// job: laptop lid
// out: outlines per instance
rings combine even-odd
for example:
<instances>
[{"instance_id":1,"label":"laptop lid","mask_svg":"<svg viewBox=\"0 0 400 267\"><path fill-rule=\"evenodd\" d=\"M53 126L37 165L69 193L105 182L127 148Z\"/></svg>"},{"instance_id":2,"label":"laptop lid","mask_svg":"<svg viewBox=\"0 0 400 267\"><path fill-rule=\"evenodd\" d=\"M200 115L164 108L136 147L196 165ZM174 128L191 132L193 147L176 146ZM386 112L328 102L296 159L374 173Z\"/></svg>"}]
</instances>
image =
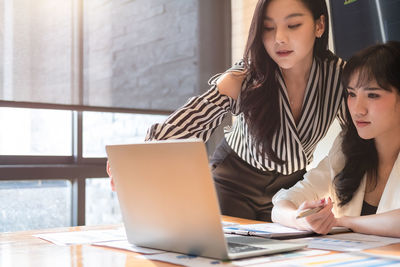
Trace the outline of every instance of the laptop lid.
<instances>
[{"instance_id":1,"label":"laptop lid","mask_svg":"<svg viewBox=\"0 0 400 267\"><path fill-rule=\"evenodd\" d=\"M177 252L222 259L246 257L250 256L297 249L303 247L296 244L279 244L255 251L245 251L230 256L222 227L220 212L217 197L208 163L208 159L204 143L198 140L175 140L171 141L160 141L126 145L115 145L105 146L109 159L128 240L136 245ZM273 240L267 240L264 242L282 242Z\"/></svg>"}]
</instances>

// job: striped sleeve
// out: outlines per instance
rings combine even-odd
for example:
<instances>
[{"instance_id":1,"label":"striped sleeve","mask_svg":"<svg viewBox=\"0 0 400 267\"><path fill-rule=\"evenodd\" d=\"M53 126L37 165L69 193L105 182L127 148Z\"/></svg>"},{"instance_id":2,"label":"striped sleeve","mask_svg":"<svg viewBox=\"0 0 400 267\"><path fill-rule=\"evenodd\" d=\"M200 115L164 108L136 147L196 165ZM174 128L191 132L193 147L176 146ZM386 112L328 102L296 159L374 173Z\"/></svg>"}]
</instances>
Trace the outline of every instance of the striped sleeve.
<instances>
[{"instance_id":1,"label":"striped sleeve","mask_svg":"<svg viewBox=\"0 0 400 267\"><path fill-rule=\"evenodd\" d=\"M205 141L207 141L216 128L221 124L227 112L231 111L236 104L236 101L229 97L220 94L215 83L213 83L211 88L202 95L190 98L186 104L170 115L164 123L158 123L151 126L147 133L146 141L153 140L181 139L190 138L200 138Z\"/></svg>"}]
</instances>

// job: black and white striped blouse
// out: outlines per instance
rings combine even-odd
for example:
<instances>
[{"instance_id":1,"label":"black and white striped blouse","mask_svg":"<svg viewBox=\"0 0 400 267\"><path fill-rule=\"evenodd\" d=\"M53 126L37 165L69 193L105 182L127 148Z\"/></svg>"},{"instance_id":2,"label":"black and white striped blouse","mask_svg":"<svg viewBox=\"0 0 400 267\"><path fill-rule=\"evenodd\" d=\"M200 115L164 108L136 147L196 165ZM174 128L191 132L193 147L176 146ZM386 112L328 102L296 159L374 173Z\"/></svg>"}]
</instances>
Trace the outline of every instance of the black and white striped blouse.
<instances>
[{"instance_id":1,"label":"black and white striped blouse","mask_svg":"<svg viewBox=\"0 0 400 267\"><path fill-rule=\"evenodd\" d=\"M314 58L303 102L301 116L297 126L291 112L286 87L281 73L276 73L280 86L280 108L281 128L275 135L272 142L272 146L278 157L286 162L281 165L276 163L265 157L264 159L257 153L243 114L239 109L240 96L235 100L225 95L221 95L217 89L216 82L218 76L214 76L210 81L211 88L202 95L190 98L184 106L173 113L164 123L154 124L147 133L146 140L154 140L177 139L196 137L207 141L211 134L221 123L226 113L231 112L236 117L232 126L225 129L225 138L232 149L245 161L256 168L262 170L274 170L282 174L287 175L305 168L313 160L313 153L317 144L326 134L329 127L338 115L341 122L345 111L345 103L344 92L340 82L344 61L338 58L321 62ZM236 64L230 71L243 70L242 64ZM248 86L246 78L242 88Z\"/></svg>"}]
</instances>

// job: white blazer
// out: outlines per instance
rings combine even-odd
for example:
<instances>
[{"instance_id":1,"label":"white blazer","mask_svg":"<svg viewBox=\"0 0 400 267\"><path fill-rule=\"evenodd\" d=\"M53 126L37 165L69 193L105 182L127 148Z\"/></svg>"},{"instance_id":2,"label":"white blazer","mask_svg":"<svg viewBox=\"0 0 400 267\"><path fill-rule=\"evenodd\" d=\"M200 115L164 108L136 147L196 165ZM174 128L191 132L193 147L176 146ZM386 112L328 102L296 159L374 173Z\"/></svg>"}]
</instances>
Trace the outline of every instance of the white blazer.
<instances>
[{"instance_id":1,"label":"white blazer","mask_svg":"<svg viewBox=\"0 0 400 267\"><path fill-rule=\"evenodd\" d=\"M342 134L338 135L328 155L319 163L317 167L311 170L305 174L304 178L289 189L282 189L275 194L272 201L274 205L281 200L289 200L298 206L303 202L307 200L318 200L322 198L330 197L335 203L333 207L333 212L336 217L349 216L360 216L365 193L366 179L366 175L364 175L359 187L353 196L352 200L342 207L338 207L339 201L336 195L332 180L343 169L345 161L344 155L341 149ZM378 206L377 213L381 213L400 208L400 152L391 171L391 172L382 195Z\"/></svg>"}]
</instances>

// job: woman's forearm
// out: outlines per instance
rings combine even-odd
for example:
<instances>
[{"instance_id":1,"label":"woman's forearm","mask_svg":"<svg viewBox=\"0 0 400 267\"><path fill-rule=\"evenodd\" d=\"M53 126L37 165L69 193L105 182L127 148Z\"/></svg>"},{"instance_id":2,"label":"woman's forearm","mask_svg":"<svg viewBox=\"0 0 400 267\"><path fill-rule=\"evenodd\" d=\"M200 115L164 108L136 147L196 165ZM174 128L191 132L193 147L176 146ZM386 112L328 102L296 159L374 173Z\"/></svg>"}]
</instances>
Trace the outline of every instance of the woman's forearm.
<instances>
[{"instance_id":1,"label":"woman's forearm","mask_svg":"<svg viewBox=\"0 0 400 267\"><path fill-rule=\"evenodd\" d=\"M327 234L336 223L336 220L332 212L333 203L329 197L328 200L323 199L317 200L305 201L297 208L295 204L288 200L281 200L275 203L274 207L272 211L272 220L281 224L287 226L295 228L302 230L310 230L322 234ZM305 216L298 219L295 217L299 214L297 213L309 210L315 208L319 208L318 211Z\"/></svg>"},{"instance_id":2,"label":"woman's forearm","mask_svg":"<svg viewBox=\"0 0 400 267\"><path fill-rule=\"evenodd\" d=\"M276 222L286 226L300 229L298 224L297 224L295 216L296 216L297 209L296 205L292 202L287 200L281 200L273 207L271 217L273 222Z\"/></svg>"},{"instance_id":3,"label":"woman's forearm","mask_svg":"<svg viewBox=\"0 0 400 267\"><path fill-rule=\"evenodd\" d=\"M383 213L365 216L354 216L356 217L345 216L337 219L337 225L349 228L355 232L384 236L396 237L400 237L400 208L395 210Z\"/></svg>"}]
</instances>

